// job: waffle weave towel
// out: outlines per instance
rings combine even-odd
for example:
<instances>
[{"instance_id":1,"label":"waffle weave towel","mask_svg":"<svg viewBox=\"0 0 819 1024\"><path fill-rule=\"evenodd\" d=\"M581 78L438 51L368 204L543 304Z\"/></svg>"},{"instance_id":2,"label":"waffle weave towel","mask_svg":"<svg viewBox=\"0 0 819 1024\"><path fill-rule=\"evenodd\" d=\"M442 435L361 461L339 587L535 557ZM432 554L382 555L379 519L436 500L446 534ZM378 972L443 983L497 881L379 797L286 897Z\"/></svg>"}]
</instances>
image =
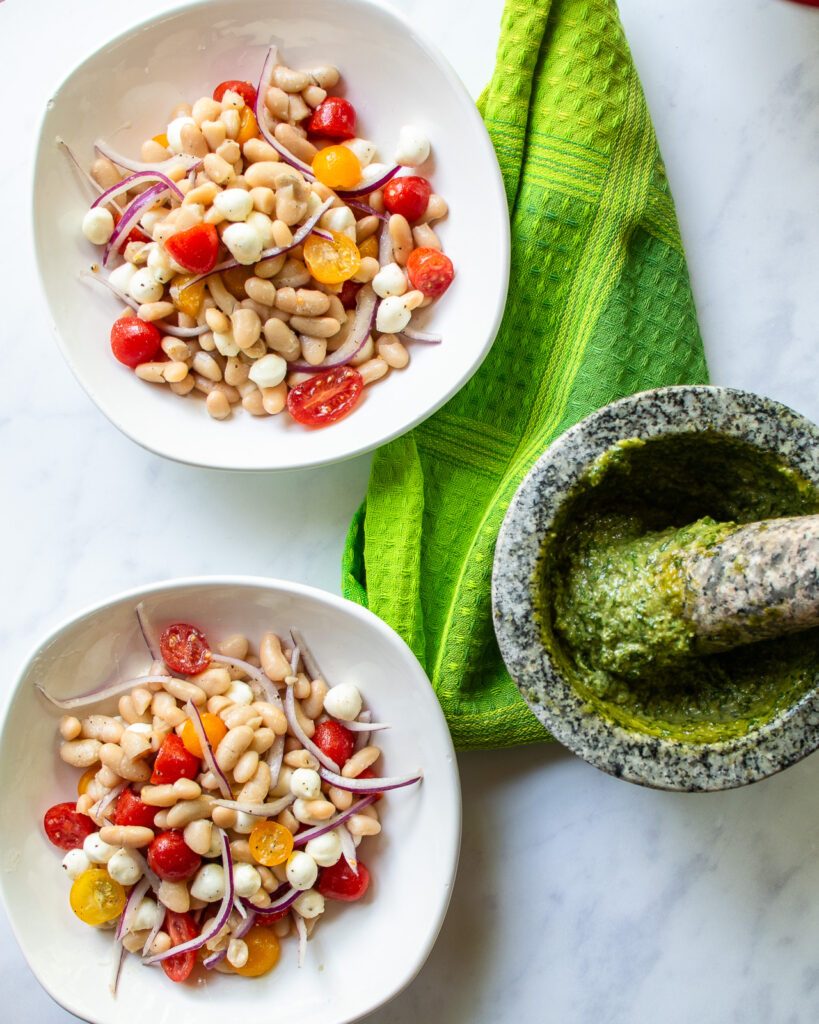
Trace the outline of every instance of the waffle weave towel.
<instances>
[{"instance_id":1,"label":"waffle weave towel","mask_svg":"<svg viewBox=\"0 0 819 1024\"><path fill-rule=\"evenodd\" d=\"M492 628L490 584L495 541L506 509L523 476L554 437L597 408L627 394L662 385L706 382L707 373L676 217L648 111L613 0L508 0L503 17L495 73L479 104L504 176L512 227L511 285L502 326L489 356L471 382L429 421L375 453L366 500L351 524L343 564L344 595L366 605L403 636L429 674L458 748L502 746L548 739L505 670Z\"/></svg>"}]
</instances>

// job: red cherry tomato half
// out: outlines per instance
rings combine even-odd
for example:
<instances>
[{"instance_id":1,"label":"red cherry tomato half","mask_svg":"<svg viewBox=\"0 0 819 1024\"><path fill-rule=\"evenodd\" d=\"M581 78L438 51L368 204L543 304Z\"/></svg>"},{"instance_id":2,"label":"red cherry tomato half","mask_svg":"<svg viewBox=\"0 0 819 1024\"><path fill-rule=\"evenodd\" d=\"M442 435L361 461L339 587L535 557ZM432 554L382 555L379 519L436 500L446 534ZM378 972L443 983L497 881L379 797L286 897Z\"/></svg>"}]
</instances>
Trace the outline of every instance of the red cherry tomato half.
<instances>
[{"instance_id":1,"label":"red cherry tomato half","mask_svg":"<svg viewBox=\"0 0 819 1024\"><path fill-rule=\"evenodd\" d=\"M414 288L421 291L428 297L437 298L444 294L452 282L454 275L454 268L451 260L443 253L431 248L422 247L414 250L408 258L406 267L409 278Z\"/></svg>"},{"instance_id":2,"label":"red cherry tomato half","mask_svg":"<svg viewBox=\"0 0 819 1024\"><path fill-rule=\"evenodd\" d=\"M142 802L138 795L131 788L126 788L117 800L114 818L115 825L154 827L154 820L159 808L148 805Z\"/></svg>"},{"instance_id":3,"label":"red cherry tomato half","mask_svg":"<svg viewBox=\"0 0 819 1024\"><path fill-rule=\"evenodd\" d=\"M339 296L341 302L345 309L353 309L356 307L357 297L362 285L351 280L348 280L343 283Z\"/></svg>"},{"instance_id":4,"label":"red cherry tomato half","mask_svg":"<svg viewBox=\"0 0 819 1024\"><path fill-rule=\"evenodd\" d=\"M316 724L313 741L328 757L341 766L352 756L355 746L355 737L353 733L338 722L333 720L327 720Z\"/></svg>"},{"instance_id":5,"label":"red cherry tomato half","mask_svg":"<svg viewBox=\"0 0 819 1024\"><path fill-rule=\"evenodd\" d=\"M338 421L350 413L362 398L364 383L360 373L351 367L342 366L314 376L292 388L288 393L287 400L288 409L293 419L304 425L317 428L326 426Z\"/></svg>"},{"instance_id":6,"label":"red cherry tomato half","mask_svg":"<svg viewBox=\"0 0 819 1024\"><path fill-rule=\"evenodd\" d=\"M148 847L147 857L150 867L162 880L175 882L188 880L201 866L201 857L186 845L181 829L162 832L155 837Z\"/></svg>"},{"instance_id":7,"label":"red cherry tomato half","mask_svg":"<svg viewBox=\"0 0 819 1024\"><path fill-rule=\"evenodd\" d=\"M209 273L218 261L219 235L214 225L201 223L173 235L165 243L166 250L176 263L192 274L202 274Z\"/></svg>"},{"instance_id":8,"label":"red cherry tomato half","mask_svg":"<svg viewBox=\"0 0 819 1024\"><path fill-rule=\"evenodd\" d=\"M320 874L318 882L318 890L326 898L349 902L357 901L365 894L368 888L370 879L368 870L361 860L357 864L357 875L342 857L335 865L323 869Z\"/></svg>"},{"instance_id":9,"label":"red cherry tomato half","mask_svg":"<svg viewBox=\"0 0 819 1024\"><path fill-rule=\"evenodd\" d=\"M125 365L134 368L140 364L152 360L160 350L161 342L161 334L154 324L142 320L135 316L121 317L113 323L110 336L111 349L116 359Z\"/></svg>"},{"instance_id":10,"label":"red cherry tomato half","mask_svg":"<svg viewBox=\"0 0 819 1024\"><path fill-rule=\"evenodd\" d=\"M171 732L165 738L156 756L151 777L151 783L155 785L162 784L171 784L181 778L193 779L200 772L201 760L186 749L180 737L175 733Z\"/></svg>"},{"instance_id":11,"label":"red cherry tomato half","mask_svg":"<svg viewBox=\"0 0 819 1024\"><path fill-rule=\"evenodd\" d=\"M372 769L373 768L365 768L356 778L365 779L374 779L378 778ZM375 798L374 802L378 802L383 798L383 793L378 793Z\"/></svg>"},{"instance_id":12,"label":"red cherry tomato half","mask_svg":"<svg viewBox=\"0 0 819 1024\"><path fill-rule=\"evenodd\" d=\"M44 827L47 837L52 844L65 851L81 848L86 837L97 831L97 826L90 817L77 811L75 802L65 802L51 807L44 815Z\"/></svg>"},{"instance_id":13,"label":"red cherry tomato half","mask_svg":"<svg viewBox=\"0 0 819 1024\"><path fill-rule=\"evenodd\" d=\"M167 910L163 929L169 934L173 946L179 945L196 937L199 933L193 918L190 913L181 913ZM168 977L175 982L184 982L191 974L196 962L196 951L190 951L170 957L160 962L163 969Z\"/></svg>"},{"instance_id":14,"label":"red cherry tomato half","mask_svg":"<svg viewBox=\"0 0 819 1024\"><path fill-rule=\"evenodd\" d=\"M334 139L351 139L355 137L356 119L356 110L348 100L338 97L327 97L314 111L308 125L308 132L319 137Z\"/></svg>"},{"instance_id":15,"label":"red cherry tomato half","mask_svg":"<svg viewBox=\"0 0 819 1024\"><path fill-rule=\"evenodd\" d=\"M211 653L206 636L194 626L184 623L175 623L164 630L160 638L160 651L165 662L172 671L189 675L201 672L210 664Z\"/></svg>"},{"instance_id":16,"label":"red cherry tomato half","mask_svg":"<svg viewBox=\"0 0 819 1024\"><path fill-rule=\"evenodd\" d=\"M425 178L418 176L395 177L385 185L383 191L383 199L386 209L391 213L403 215L410 222L417 220L426 211L431 193L431 186Z\"/></svg>"},{"instance_id":17,"label":"red cherry tomato half","mask_svg":"<svg viewBox=\"0 0 819 1024\"><path fill-rule=\"evenodd\" d=\"M252 109L255 107L257 93L255 88L250 82L237 80L226 80L218 85L214 90L213 95L214 100L222 102L225 92L229 90L239 94L243 99L246 105Z\"/></svg>"}]
</instances>

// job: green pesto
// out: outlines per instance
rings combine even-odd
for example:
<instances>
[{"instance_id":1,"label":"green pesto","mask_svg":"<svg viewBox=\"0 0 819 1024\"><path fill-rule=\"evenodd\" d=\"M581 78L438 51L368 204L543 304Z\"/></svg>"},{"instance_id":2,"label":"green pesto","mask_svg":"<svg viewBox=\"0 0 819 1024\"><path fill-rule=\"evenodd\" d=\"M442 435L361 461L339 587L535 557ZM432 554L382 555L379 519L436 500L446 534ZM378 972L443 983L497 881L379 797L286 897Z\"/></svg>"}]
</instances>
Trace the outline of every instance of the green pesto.
<instances>
[{"instance_id":1,"label":"green pesto","mask_svg":"<svg viewBox=\"0 0 819 1024\"><path fill-rule=\"evenodd\" d=\"M763 642L718 655L695 655L691 631L679 614L683 597L681 551L691 544L708 548L741 524L767 518L819 512L819 490L779 459L740 442L707 433L642 441L636 439L620 442L596 461L568 501L543 551L540 614L545 645L576 691L616 723L656 735L703 743L745 734L795 702L819 681L819 630Z\"/></svg>"}]
</instances>

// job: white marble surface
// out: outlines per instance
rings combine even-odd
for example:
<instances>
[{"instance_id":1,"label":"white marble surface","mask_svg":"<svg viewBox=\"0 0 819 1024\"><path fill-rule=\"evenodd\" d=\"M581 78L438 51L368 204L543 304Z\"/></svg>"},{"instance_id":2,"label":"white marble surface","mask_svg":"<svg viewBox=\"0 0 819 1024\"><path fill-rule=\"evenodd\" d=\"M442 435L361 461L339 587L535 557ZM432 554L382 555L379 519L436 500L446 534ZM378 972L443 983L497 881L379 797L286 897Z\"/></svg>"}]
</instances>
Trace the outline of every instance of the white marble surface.
<instances>
[{"instance_id":1,"label":"white marble surface","mask_svg":"<svg viewBox=\"0 0 819 1024\"><path fill-rule=\"evenodd\" d=\"M533 1024L545 1021L605 1024L807 1024L819 1018L819 793L816 759L742 792L692 797L655 793L614 781L555 747L461 756L465 803L464 856L449 918L428 964L414 984L369 1024ZM218 571L271 573L337 590L344 527L365 489L368 460L307 474L269 477L209 473L161 462L122 438L92 407L54 349L34 279L26 193L38 116L51 89L85 53L127 25L135 5L125 0L7 0L0 4L0 95L17 158L6 148L0 280L5 298L2 337L9 380L0 405L4 590L0 634L7 680L29 646L56 621L104 594L160 577ZM621 0L622 13L662 144L677 202L714 381L763 391L819 419L816 260L819 225L819 13L777 0ZM501 0L398 0L423 30L435 37L476 95L491 70ZM14 993L16 1021L61 1024L73 1020L41 992L0 920L0 992ZM163 0L140 0L144 15L167 6Z\"/></svg>"}]
</instances>

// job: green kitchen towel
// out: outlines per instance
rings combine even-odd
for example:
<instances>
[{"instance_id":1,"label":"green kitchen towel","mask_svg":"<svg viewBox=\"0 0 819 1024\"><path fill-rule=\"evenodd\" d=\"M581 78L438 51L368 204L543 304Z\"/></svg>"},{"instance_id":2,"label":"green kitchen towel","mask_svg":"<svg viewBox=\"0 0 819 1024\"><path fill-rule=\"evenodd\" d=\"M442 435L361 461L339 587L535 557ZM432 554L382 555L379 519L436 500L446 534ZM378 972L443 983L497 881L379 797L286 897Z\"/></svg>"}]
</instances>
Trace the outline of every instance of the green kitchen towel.
<instances>
[{"instance_id":1,"label":"green kitchen towel","mask_svg":"<svg viewBox=\"0 0 819 1024\"><path fill-rule=\"evenodd\" d=\"M344 595L366 605L402 635L429 674L458 748L505 746L550 738L520 696L503 665L493 632L490 589L494 546L505 512L523 476L556 436L597 408L623 396L655 386L706 382L707 372L677 222L653 128L613 0L508 0L503 17L495 74L479 103L504 176L512 227L511 280L505 316L493 348L475 377L430 420L375 453L366 500L351 525L342 567Z\"/></svg>"}]
</instances>

